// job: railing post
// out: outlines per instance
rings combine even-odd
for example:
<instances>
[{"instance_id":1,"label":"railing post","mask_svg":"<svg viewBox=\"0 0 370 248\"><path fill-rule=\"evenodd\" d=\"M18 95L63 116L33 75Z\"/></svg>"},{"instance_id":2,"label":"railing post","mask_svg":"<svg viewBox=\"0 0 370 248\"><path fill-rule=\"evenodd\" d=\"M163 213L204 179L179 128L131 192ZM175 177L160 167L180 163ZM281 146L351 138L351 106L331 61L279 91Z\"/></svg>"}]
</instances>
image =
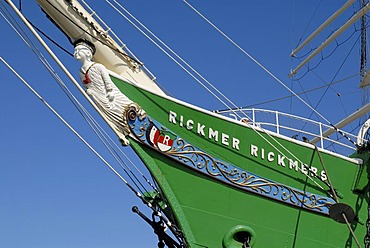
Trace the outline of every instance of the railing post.
<instances>
[{"instance_id":1,"label":"railing post","mask_svg":"<svg viewBox=\"0 0 370 248\"><path fill-rule=\"evenodd\" d=\"M324 148L323 141L323 135L322 128L322 124L323 123L319 122L319 126L320 136L320 143L322 150Z\"/></svg>"},{"instance_id":2,"label":"railing post","mask_svg":"<svg viewBox=\"0 0 370 248\"><path fill-rule=\"evenodd\" d=\"M256 122L255 117L255 110L256 109L252 108L252 122L254 126L255 124L255 120Z\"/></svg>"},{"instance_id":3,"label":"railing post","mask_svg":"<svg viewBox=\"0 0 370 248\"><path fill-rule=\"evenodd\" d=\"M277 111L275 112L276 118L276 126L277 134L279 134L279 116L278 118L279 112Z\"/></svg>"}]
</instances>

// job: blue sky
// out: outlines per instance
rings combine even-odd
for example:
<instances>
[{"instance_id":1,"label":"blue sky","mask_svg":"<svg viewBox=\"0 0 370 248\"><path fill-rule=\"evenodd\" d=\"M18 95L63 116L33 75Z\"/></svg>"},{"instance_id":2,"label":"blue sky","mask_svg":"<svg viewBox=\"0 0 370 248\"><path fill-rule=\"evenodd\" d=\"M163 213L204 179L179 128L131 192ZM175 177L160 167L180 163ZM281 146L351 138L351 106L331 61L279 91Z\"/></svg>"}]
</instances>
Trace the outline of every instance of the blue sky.
<instances>
[{"instance_id":1,"label":"blue sky","mask_svg":"<svg viewBox=\"0 0 370 248\"><path fill-rule=\"evenodd\" d=\"M0 63L2 93L0 98L2 123L0 149L0 246L10 248L55 247L156 247L156 238L149 226L130 211L134 204L147 213L146 208L124 184L15 77L4 65ZM312 89L357 74L359 69L357 46L344 63L345 69L336 76L336 72L358 37L353 27L337 43L344 41L353 33L352 38L346 42L318 67L317 75L308 74L298 82L286 77L298 60L289 57L290 52L296 47L301 36L306 36L346 1L327 2L322 1L253 1L188 1L223 31L287 85L297 92ZM245 106L291 95L286 90L200 18L182 1L143 1L121 1L124 6L168 45L239 106ZM187 102L212 110L225 108L129 24L103 1L93 1L91 6L97 11L137 56L157 76L157 81L176 97ZM111 162L112 158L42 65L1 16L0 19L2 34L0 55L29 83L89 142ZM359 75L328 88L324 88L302 96L311 104L315 106L323 95L317 110L333 123L361 106L361 93L358 89ZM28 19L72 53L73 48L62 34L47 20L34 1L22 1L22 10ZM287 99L255 107L275 109L308 117L312 112L296 99ZM80 64L51 44L54 50L76 78ZM357 7L357 3L335 23L344 23ZM77 91L53 62L57 72L77 96ZM144 169L129 147L123 149L140 168ZM321 43L329 33L325 33L309 47L314 47ZM78 96L82 103L91 111L85 99ZM331 26L329 32L333 31L338 26ZM330 54L333 46L323 56ZM95 117L104 125L93 111Z\"/></svg>"}]
</instances>

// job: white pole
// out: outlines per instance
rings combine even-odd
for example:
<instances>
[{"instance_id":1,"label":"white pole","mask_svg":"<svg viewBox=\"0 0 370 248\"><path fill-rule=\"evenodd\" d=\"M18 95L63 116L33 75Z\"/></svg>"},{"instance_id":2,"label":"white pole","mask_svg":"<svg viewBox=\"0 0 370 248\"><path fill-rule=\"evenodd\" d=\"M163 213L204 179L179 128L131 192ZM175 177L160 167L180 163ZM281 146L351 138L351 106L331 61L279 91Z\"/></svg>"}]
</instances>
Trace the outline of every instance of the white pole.
<instances>
[{"instance_id":1,"label":"white pole","mask_svg":"<svg viewBox=\"0 0 370 248\"><path fill-rule=\"evenodd\" d=\"M342 13L350 6L352 5L355 0L349 0L339 9L331 16L320 26L299 46L291 53L291 57L294 57L298 51L299 51L306 45L315 37L325 28L337 17Z\"/></svg>"},{"instance_id":2,"label":"white pole","mask_svg":"<svg viewBox=\"0 0 370 248\"><path fill-rule=\"evenodd\" d=\"M351 25L360 18L368 12L370 8L370 3L367 4L367 5L360 10L349 20L335 32L326 40L314 51L302 62L289 74L289 77L297 73L298 70L300 69L314 57L328 45L334 40L342 33Z\"/></svg>"},{"instance_id":3,"label":"white pole","mask_svg":"<svg viewBox=\"0 0 370 248\"><path fill-rule=\"evenodd\" d=\"M367 104L358 110L342 120L336 124L334 126L339 129L351 123L357 119L364 115L370 111L370 103ZM330 128L328 129L322 133L322 137L328 137L328 136L336 131L334 128ZM319 141L320 139L321 138L317 137L313 139L309 142L315 143Z\"/></svg>"}]
</instances>

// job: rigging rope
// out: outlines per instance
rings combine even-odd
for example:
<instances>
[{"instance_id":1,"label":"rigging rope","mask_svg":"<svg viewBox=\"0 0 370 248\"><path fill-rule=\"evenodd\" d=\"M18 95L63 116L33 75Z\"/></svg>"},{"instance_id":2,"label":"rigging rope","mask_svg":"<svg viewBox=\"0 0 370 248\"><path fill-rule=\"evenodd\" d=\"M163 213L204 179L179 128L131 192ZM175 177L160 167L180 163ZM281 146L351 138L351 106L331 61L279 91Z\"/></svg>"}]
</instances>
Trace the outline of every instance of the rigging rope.
<instances>
[{"instance_id":1,"label":"rigging rope","mask_svg":"<svg viewBox=\"0 0 370 248\"><path fill-rule=\"evenodd\" d=\"M314 112L331 126L338 132L342 135L346 135L344 133L337 128L327 119L303 99L297 94L287 86L284 83L265 67L257 60L247 52L240 46L222 31L219 28L203 15L195 8L185 0L183 0L189 7L201 17L209 24L215 29L225 38L229 41L235 46L244 54L254 62L277 82L290 92L292 94L296 97L305 105ZM348 136L347 138L348 140L355 145L356 145L356 143L352 141Z\"/></svg>"},{"instance_id":2,"label":"rigging rope","mask_svg":"<svg viewBox=\"0 0 370 248\"><path fill-rule=\"evenodd\" d=\"M320 152L317 146L316 145L311 143L315 147L315 151L317 152L320 162L323 168L326 173L329 186L331 192L336 203L339 203L339 201L336 190L333 188L333 184L332 184L328 173ZM351 234L355 241L358 248L360 248L361 247L356 235L355 234L352 228L350 223L347 218L346 214L343 211L341 214Z\"/></svg>"},{"instance_id":3,"label":"rigging rope","mask_svg":"<svg viewBox=\"0 0 370 248\"><path fill-rule=\"evenodd\" d=\"M331 81L332 82L338 74L340 70L341 69L348 58L351 52L354 48L359 37L358 38L357 40L356 40L351 48L351 49L347 55L344 60L339 67L337 71L333 77ZM340 130L336 128L333 124L329 123L330 127L331 126L340 134L356 147L357 147L357 145L354 141L350 140L352 139ZM331 90L332 83L329 83L323 94L321 96L319 100L316 104L315 109L316 109L324 98L324 97L330 88ZM316 112L312 112L308 118L309 118ZM316 73L313 74L317 76L317 77L321 79ZM353 32L351 36L354 34ZM342 106L343 104L341 100ZM303 129L305 126L302 127L302 128ZM339 46L338 44L337 48ZM348 38L347 40L349 40ZM324 81L323 79L322 81ZM338 96L338 93L337 94Z\"/></svg>"},{"instance_id":4,"label":"rigging rope","mask_svg":"<svg viewBox=\"0 0 370 248\"><path fill-rule=\"evenodd\" d=\"M256 103L249 105L232 109L234 110L238 110L242 109L243 110L254 107L259 105L263 105L267 103L275 102L281 100L282 100L293 97L291 96L293 95L290 95L286 96L274 99L267 101ZM330 86L328 85L322 85L308 90L297 93L299 95L305 94ZM343 79L342 79L329 84L331 85L334 85L346 81L359 75L359 73L357 73L353 75ZM222 109L220 110L214 110L215 113L227 113L232 111L228 109Z\"/></svg>"},{"instance_id":5,"label":"rigging rope","mask_svg":"<svg viewBox=\"0 0 370 248\"><path fill-rule=\"evenodd\" d=\"M2 57L0 57L0 59L8 69L12 71L15 75L31 92L49 108L52 112L59 119L87 146L98 158L112 170L114 174L120 178L122 182L124 182L137 196L141 197L141 194L134 189L105 159L80 135L59 113L52 107L48 103L38 92L31 87L31 85L26 82Z\"/></svg>"},{"instance_id":6,"label":"rigging rope","mask_svg":"<svg viewBox=\"0 0 370 248\"><path fill-rule=\"evenodd\" d=\"M305 33L307 32L308 28L310 25L315 15L318 10L320 5L321 5L321 0L320 0L315 9L314 12L308 22L299 40L297 45L295 46L297 47L299 46L303 39Z\"/></svg>"},{"instance_id":7,"label":"rigging rope","mask_svg":"<svg viewBox=\"0 0 370 248\"><path fill-rule=\"evenodd\" d=\"M232 105L235 107L238 107L234 103L221 92L211 83L205 78L181 57L175 52L158 37L152 32L136 18L129 12L120 4L116 0L112 0L142 27L151 35L157 40L177 58L181 61L185 66L184 66L180 63L165 50L148 35L143 31L125 15L120 11L108 0L106 0L107 3L136 28L147 38L178 65L195 80L207 90L211 94L219 101L228 108L231 109L231 107L226 103L218 96L211 90L201 81L196 77L185 67L186 66L192 71L209 85L219 94L224 98ZM235 114L240 118L240 117L236 112ZM249 119L251 118L246 115Z\"/></svg>"}]
</instances>

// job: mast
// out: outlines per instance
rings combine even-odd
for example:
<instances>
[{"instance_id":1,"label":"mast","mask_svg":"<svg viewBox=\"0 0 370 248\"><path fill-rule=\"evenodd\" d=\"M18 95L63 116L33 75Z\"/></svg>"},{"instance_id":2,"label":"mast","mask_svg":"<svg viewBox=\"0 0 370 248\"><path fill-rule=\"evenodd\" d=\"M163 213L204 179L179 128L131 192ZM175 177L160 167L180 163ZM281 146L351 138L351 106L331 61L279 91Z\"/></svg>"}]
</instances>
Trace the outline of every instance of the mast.
<instances>
[{"instance_id":1,"label":"mast","mask_svg":"<svg viewBox=\"0 0 370 248\"><path fill-rule=\"evenodd\" d=\"M367 39L366 20L366 15L363 15L361 19L361 51L360 66L361 84L360 89L361 87L363 91L362 94L362 106L366 105L369 101L368 100L368 93L369 89L368 88L369 82L367 82L369 79L366 80L366 70L367 56L366 43ZM364 123L367 119L367 115L364 115L361 122ZM366 0L362 0L362 6L365 6L366 2Z\"/></svg>"}]
</instances>

